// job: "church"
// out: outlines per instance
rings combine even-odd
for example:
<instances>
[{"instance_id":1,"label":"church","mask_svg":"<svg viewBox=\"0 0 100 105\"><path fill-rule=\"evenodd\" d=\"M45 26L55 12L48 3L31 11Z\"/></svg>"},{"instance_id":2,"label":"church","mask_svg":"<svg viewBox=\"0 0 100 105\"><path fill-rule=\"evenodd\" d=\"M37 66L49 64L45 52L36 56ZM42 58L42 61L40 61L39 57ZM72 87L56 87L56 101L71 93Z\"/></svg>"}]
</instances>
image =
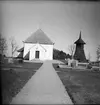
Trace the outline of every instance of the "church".
<instances>
[{"instance_id":1,"label":"church","mask_svg":"<svg viewBox=\"0 0 100 105\"><path fill-rule=\"evenodd\" d=\"M25 60L52 60L56 58L56 59L60 59L56 57L54 57L58 55L58 53L62 52L58 50L55 53L54 44L46 34L40 29L39 29L35 32L24 41L23 42L24 46L20 49L18 50L19 54L17 57L17 58L21 58ZM74 55L74 59L79 61L80 62L87 62L85 55L84 48L84 44L87 44L82 40L81 35L81 30L80 32L79 39L73 43L76 44L75 52ZM64 59L67 57L65 53L64 55L64 56L63 60ZM61 57L61 54L60 55Z\"/></svg>"},{"instance_id":2,"label":"church","mask_svg":"<svg viewBox=\"0 0 100 105\"><path fill-rule=\"evenodd\" d=\"M24 47L18 50L19 53L20 51L20 54L18 55L19 59L22 55L23 57L23 59L28 60L33 60L37 59L42 60L52 60L53 58L53 48L54 44L46 34L40 29L37 30L37 31L30 36L24 41L23 40Z\"/></svg>"}]
</instances>

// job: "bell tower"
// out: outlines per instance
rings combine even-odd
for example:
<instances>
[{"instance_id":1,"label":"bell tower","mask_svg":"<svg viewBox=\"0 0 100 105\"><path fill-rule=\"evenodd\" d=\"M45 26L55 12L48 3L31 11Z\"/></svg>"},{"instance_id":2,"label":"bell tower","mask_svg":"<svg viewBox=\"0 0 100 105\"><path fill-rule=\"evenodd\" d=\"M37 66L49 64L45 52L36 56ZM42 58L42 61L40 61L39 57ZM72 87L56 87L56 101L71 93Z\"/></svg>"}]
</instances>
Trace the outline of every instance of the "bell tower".
<instances>
[{"instance_id":1,"label":"bell tower","mask_svg":"<svg viewBox=\"0 0 100 105\"><path fill-rule=\"evenodd\" d=\"M84 51L84 44L87 44L82 40L81 35L81 30L80 32L79 39L75 42L73 43L76 44L76 47L74 55L74 59L78 60L80 62L86 62L86 59Z\"/></svg>"}]
</instances>

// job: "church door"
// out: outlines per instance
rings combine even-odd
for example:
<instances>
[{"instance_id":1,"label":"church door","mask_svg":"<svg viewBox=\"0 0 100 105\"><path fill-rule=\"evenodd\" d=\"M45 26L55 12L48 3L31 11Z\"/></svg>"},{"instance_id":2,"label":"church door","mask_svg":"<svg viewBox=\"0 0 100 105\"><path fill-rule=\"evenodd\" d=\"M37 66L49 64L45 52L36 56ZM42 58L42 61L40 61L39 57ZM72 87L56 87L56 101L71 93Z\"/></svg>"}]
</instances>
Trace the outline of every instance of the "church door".
<instances>
[{"instance_id":1,"label":"church door","mask_svg":"<svg viewBox=\"0 0 100 105\"><path fill-rule=\"evenodd\" d=\"M39 58L39 51L36 51L35 54L35 58Z\"/></svg>"}]
</instances>

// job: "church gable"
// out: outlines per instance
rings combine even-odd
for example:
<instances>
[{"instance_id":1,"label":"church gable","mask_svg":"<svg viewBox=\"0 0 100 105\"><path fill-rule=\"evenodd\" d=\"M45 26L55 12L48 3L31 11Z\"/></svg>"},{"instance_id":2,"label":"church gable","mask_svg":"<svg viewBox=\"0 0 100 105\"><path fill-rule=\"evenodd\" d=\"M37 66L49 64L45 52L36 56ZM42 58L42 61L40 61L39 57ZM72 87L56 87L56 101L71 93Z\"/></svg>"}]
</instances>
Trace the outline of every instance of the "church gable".
<instances>
[{"instance_id":1,"label":"church gable","mask_svg":"<svg viewBox=\"0 0 100 105\"><path fill-rule=\"evenodd\" d=\"M41 45L39 44L37 44L31 48L30 51L30 60L37 59L41 59L45 58L46 53L46 49Z\"/></svg>"},{"instance_id":2,"label":"church gable","mask_svg":"<svg viewBox=\"0 0 100 105\"><path fill-rule=\"evenodd\" d=\"M34 45L30 48L30 50L34 49L32 50L41 50L46 51L46 49L42 46L44 45L38 43Z\"/></svg>"}]
</instances>

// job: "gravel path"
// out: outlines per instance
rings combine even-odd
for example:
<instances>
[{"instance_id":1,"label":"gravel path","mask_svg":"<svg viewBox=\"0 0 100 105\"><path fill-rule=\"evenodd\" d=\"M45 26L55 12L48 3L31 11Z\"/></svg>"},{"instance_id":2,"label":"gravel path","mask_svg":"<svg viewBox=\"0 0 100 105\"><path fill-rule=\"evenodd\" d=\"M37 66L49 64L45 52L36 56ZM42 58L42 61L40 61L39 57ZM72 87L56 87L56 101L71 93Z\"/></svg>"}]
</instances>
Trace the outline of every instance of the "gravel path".
<instances>
[{"instance_id":1,"label":"gravel path","mask_svg":"<svg viewBox=\"0 0 100 105\"><path fill-rule=\"evenodd\" d=\"M67 92L66 91L64 86L56 72L52 65L52 62L50 61L45 61L41 67L39 69L31 78L22 89L13 99L11 103L12 104L73 104Z\"/></svg>"}]
</instances>

